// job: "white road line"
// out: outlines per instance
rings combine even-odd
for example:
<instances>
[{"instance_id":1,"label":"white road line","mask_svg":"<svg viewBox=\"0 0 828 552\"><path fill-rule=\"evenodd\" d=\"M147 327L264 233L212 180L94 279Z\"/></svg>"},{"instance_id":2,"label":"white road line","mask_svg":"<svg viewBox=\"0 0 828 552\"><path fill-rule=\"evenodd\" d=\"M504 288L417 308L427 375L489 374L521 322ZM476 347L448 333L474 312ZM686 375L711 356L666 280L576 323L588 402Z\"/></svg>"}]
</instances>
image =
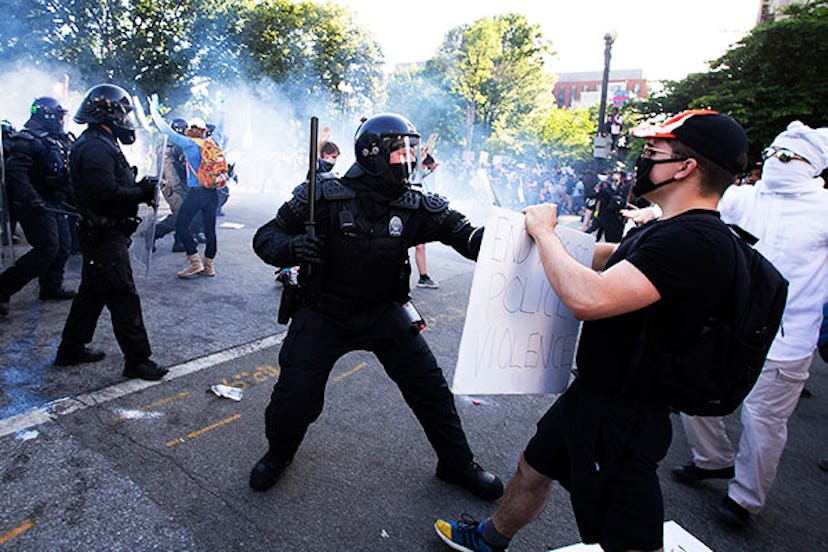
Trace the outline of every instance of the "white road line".
<instances>
[{"instance_id":1,"label":"white road line","mask_svg":"<svg viewBox=\"0 0 828 552\"><path fill-rule=\"evenodd\" d=\"M283 332L275 335L269 336L170 367L169 373L161 381L148 381L133 379L100 390L74 397L66 397L55 400L41 407L35 408L23 413L0 420L0 437L4 436L45 423L62 416L116 399L177 378L281 344L287 332Z\"/></svg>"}]
</instances>

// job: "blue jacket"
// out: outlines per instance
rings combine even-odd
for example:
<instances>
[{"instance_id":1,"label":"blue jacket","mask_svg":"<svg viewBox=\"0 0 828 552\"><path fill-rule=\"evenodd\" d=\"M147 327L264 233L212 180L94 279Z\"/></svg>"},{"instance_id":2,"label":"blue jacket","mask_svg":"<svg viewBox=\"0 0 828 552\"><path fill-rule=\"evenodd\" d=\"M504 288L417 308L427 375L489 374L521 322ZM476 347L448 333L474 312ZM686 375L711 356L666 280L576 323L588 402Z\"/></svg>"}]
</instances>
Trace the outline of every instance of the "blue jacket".
<instances>
[{"instance_id":1,"label":"blue jacket","mask_svg":"<svg viewBox=\"0 0 828 552\"><path fill-rule=\"evenodd\" d=\"M187 160L187 185L191 188L196 188L200 187L196 174L200 166L201 160L201 150L198 144L191 138L177 133L170 127L162 117L154 117L153 120L161 131L168 137L170 141L177 145L182 149Z\"/></svg>"}]
</instances>

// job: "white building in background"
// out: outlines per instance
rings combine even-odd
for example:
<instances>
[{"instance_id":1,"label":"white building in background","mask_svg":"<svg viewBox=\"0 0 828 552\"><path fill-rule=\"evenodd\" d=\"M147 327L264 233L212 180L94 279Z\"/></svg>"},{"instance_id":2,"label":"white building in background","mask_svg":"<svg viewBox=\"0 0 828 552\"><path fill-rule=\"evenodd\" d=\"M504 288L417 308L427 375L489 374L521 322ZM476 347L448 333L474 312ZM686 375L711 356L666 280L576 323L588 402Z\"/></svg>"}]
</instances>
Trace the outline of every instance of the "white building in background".
<instances>
[{"instance_id":1,"label":"white building in background","mask_svg":"<svg viewBox=\"0 0 828 552\"><path fill-rule=\"evenodd\" d=\"M809 4L811 0L760 0L760 10L758 19L758 23L763 23L772 20L776 20L786 17L781 13L782 9L792 4Z\"/></svg>"}]
</instances>

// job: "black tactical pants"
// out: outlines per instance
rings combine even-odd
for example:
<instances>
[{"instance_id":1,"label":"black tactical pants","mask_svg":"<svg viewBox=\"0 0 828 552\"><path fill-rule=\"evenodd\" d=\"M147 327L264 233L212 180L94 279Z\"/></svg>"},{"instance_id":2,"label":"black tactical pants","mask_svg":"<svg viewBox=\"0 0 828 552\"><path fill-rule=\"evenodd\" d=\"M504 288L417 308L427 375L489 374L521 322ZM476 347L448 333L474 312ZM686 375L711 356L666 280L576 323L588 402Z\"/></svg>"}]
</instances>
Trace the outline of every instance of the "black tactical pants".
<instances>
[{"instance_id":1,"label":"black tactical pants","mask_svg":"<svg viewBox=\"0 0 828 552\"><path fill-rule=\"evenodd\" d=\"M300 308L294 316L279 355L281 372L266 411L266 432L272 456L279 460L290 460L297 450L309 425L317 419L323 408L325 386L336 359L353 350L366 350L375 353L390 378L397 384L406 402L420 422L441 464L450 469L464 469L473 458L454 404L454 400L441 370L423 337L411 332L409 322L399 305L389 303L353 314L342 320L329 317L307 307Z\"/></svg>"},{"instance_id":2,"label":"black tactical pants","mask_svg":"<svg viewBox=\"0 0 828 552\"><path fill-rule=\"evenodd\" d=\"M68 219L65 215L44 211L37 214L26 216L18 221L23 229L27 241L32 248L17 260L14 266L7 269L0 276L0 294L11 296L21 289L34 278L39 278L41 292L45 294L55 293L62 289L65 265L69 256L71 237Z\"/></svg>"},{"instance_id":3,"label":"black tactical pants","mask_svg":"<svg viewBox=\"0 0 828 552\"><path fill-rule=\"evenodd\" d=\"M97 322L104 306L110 311L114 334L128 363L147 359L152 355L142 316L140 300L134 283L128 249L131 240L117 229L102 228L95 231L93 235L79 234L83 256L83 264L80 288L73 302L63 330L61 348L70 349L88 344L92 341Z\"/></svg>"}]
</instances>

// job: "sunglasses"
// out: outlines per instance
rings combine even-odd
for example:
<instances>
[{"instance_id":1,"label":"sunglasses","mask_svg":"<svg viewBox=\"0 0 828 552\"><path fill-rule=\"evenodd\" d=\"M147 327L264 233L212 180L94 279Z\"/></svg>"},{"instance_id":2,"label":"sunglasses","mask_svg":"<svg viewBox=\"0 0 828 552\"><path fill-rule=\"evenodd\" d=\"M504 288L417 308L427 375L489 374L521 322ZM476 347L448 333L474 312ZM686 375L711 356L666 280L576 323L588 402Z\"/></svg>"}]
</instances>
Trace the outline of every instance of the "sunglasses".
<instances>
[{"instance_id":1,"label":"sunglasses","mask_svg":"<svg viewBox=\"0 0 828 552\"><path fill-rule=\"evenodd\" d=\"M770 146L772 147L765 148L762 153L762 160L764 161L771 157L776 157L785 164L793 160L799 160L811 164L807 159L787 149Z\"/></svg>"},{"instance_id":2,"label":"sunglasses","mask_svg":"<svg viewBox=\"0 0 828 552\"><path fill-rule=\"evenodd\" d=\"M645 145L643 151L643 158L652 158L655 154L659 153L663 154L668 155L672 158L677 158L681 156L672 151L657 148L649 145ZM675 160L680 160L679 158Z\"/></svg>"}]
</instances>

